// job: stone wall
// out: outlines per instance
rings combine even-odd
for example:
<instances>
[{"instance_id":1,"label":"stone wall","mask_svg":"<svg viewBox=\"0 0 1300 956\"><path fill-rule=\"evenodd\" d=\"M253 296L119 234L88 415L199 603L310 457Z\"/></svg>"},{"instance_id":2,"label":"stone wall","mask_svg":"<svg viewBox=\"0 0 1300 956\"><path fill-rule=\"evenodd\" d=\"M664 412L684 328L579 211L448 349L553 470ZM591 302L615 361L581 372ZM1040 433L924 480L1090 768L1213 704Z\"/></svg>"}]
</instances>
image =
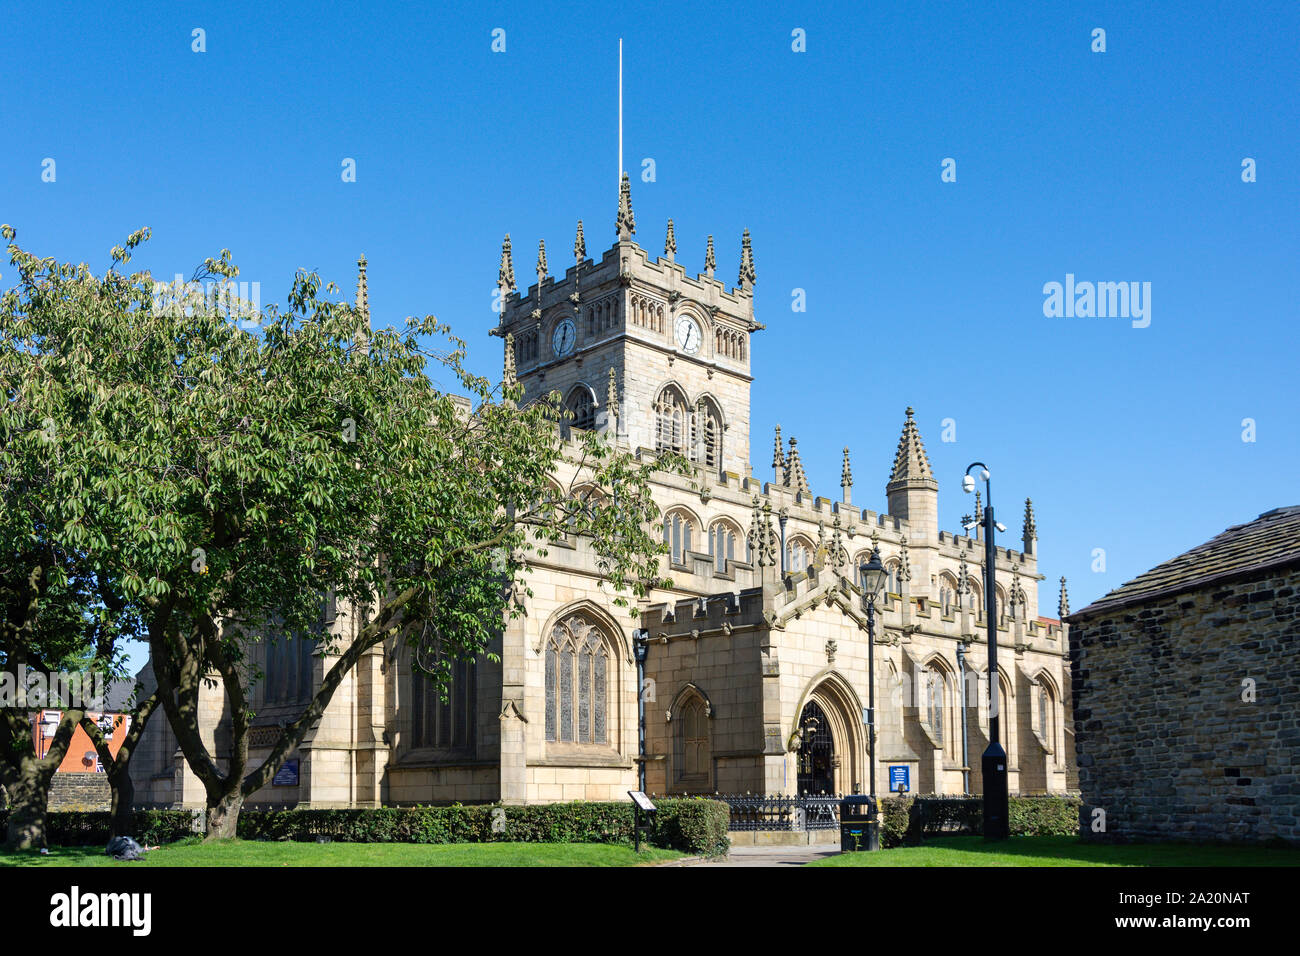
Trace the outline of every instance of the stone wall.
<instances>
[{"instance_id":1,"label":"stone wall","mask_svg":"<svg viewBox=\"0 0 1300 956\"><path fill-rule=\"evenodd\" d=\"M54 811L108 811L111 807L111 786L106 774L87 772L60 772L53 775L49 796L48 809Z\"/></svg>"},{"instance_id":2,"label":"stone wall","mask_svg":"<svg viewBox=\"0 0 1300 956\"><path fill-rule=\"evenodd\" d=\"M1094 838L1300 842L1300 682L1299 567L1264 574L1071 619L1071 656L1079 782L1084 804L1084 832ZM1096 829L1094 808L1104 812L1104 831Z\"/></svg>"}]
</instances>

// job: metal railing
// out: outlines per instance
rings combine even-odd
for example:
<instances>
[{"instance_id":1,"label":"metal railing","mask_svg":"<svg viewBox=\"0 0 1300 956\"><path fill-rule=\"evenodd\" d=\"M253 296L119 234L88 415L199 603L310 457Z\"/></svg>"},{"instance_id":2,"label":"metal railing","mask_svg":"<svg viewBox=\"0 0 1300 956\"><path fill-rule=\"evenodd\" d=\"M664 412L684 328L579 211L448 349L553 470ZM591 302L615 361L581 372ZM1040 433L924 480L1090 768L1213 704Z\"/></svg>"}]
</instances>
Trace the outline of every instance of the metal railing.
<instances>
[{"instance_id":1,"label":"metal railing","mask_svg":"<svg viewBox=\"0 0 1300 956\"><path fill-rule=\"evenodd\" d=\"M707 794L702 796L728 804L730 811L729 831L798 831L829 830L838 828L840 796L823 794L790 796L754 794Z\"/></svg>"}]
</instances>

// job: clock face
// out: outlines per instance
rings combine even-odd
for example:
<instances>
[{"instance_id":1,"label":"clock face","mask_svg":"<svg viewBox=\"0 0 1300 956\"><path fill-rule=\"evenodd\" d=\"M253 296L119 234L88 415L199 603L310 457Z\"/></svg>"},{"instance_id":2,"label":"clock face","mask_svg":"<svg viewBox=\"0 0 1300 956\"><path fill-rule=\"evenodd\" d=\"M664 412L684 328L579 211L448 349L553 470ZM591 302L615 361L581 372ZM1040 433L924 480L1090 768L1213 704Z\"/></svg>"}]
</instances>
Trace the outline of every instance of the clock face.
<instances>
[{"instance_id":1,"label":"clock face","mask_svg":"<svg viewBox=\"0 0 1300 956\"><path fill-rule=\"evenodd\" d=\"M576 339L576 331L574 323L569 319L563 319L555 328L552 338L552 344L555 355L561 357L567 355L573 350Z\"/></svg>"},{"instance_id":2,"label":"clock face","mask_svg":"<svg viewBox=\"0 0 1300 956\"><path fill-rule=\"evenodd\" d=\"M699 326L692 318L682 317L677 322L675 331L677 344L681 349L689 354L696 354L699 350L702 340L702 334Z\"/></svg>"}]
</instances>

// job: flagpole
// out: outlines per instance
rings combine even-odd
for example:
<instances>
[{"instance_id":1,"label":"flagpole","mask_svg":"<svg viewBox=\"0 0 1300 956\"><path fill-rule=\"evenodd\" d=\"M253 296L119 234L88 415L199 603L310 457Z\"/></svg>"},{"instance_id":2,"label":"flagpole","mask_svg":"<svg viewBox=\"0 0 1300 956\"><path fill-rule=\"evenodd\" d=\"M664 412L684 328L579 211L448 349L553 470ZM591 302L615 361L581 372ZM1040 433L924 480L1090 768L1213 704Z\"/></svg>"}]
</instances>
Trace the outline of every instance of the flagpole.
<instances>
[{"instance_id":1,"label":"flagpole","mask_svg":"<svg viewBox=\"0 0 1300 956\"><path fill-rule=\"evenodd\" d=\"M617 181L620 186L623 172L623 42L621 37L619 43L618 104L618 161L619 165Z\"/></svg>"}]
</instances>

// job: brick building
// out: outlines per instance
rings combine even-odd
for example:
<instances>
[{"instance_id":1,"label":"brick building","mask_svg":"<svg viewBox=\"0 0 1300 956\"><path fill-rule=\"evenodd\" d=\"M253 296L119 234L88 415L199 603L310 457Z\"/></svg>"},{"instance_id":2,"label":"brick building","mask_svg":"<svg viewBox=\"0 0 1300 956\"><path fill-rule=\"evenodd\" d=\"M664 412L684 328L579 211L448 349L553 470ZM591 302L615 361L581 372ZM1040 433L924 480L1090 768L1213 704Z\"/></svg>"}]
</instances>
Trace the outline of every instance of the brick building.
<instances>
[{"instance_id":1,"label":"brick building","mask_svg":"<svg viewBox=\"0 0 1300 956\"><path fill-rule=\"evenodd\" d=\"M1080 611L1069 615L1079 784L1085 804L1085 831L1110 838L1300 842L1300 555L1300 506L1272 510L1148 571ZM1091 824L1104 820L1104 831Z\"/></svg>"}]
</instances>

